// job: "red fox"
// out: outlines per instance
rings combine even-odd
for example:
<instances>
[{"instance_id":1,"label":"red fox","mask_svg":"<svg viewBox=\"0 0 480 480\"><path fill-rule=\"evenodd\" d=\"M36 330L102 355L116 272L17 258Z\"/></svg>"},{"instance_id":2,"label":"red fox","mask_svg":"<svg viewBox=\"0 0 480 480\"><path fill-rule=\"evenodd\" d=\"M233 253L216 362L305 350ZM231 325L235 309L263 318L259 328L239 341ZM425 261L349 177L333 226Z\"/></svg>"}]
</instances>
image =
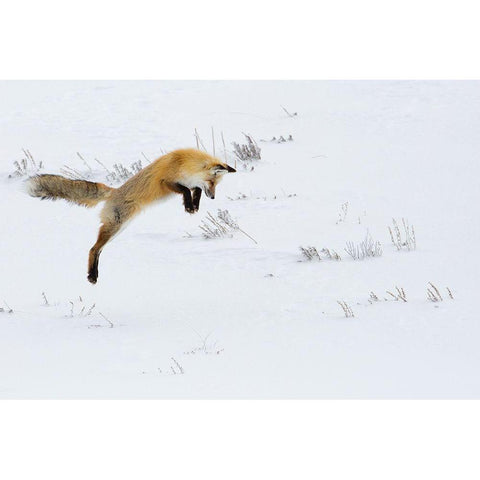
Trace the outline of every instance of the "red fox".
<instances>
[{"instance_id":1,"label":"red fox","mask_svg":"<svg viewBox=\"0 0 480 480\"><path fill-rule=\"evenodd\" d=\"M175 193L182 195L185 211L191 214L198 212L202 189L209 198L214 199L216 186L224 174L237 171L218 159L196 149L179 149L162 156L140 171L118 188L113 188L103 184L82 180L73 180L57 175L45 174L32 177L28 180L28 192L31 196L54 200L60 198L87 207L92 207L103 201L106 203L100 213L101 225L96 243L89 251L88 268L88 280L93 284L97 283L99 257L104 247L120 230L123 226L149 204Z\"/></svg>"}]
</instances>

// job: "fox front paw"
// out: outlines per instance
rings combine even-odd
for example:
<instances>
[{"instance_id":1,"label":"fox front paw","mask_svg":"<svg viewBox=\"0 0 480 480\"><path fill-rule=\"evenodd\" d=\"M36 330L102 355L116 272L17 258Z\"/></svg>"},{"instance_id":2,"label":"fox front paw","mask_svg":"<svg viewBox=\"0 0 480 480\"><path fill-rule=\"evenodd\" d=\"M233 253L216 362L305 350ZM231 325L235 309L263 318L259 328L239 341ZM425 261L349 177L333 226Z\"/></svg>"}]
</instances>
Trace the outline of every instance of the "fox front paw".
<instances>
[{"instance_id":1,"label":"fox front paw","mask_svg":"<svg viewBox=\"0 0 480 480\"><path fill-rule=\"evenodd\" d=\"M193 214L197 212L199 210L194 208L196 207L190 206L186 206L185 209L186 212L190 214Z\"/></svg>"},{"instance_id":2,"label":"fox front paw","mask_svg":"<svg viewBox=\"0 0 480 480\"><path fill-rule=\"evenodd\" d=\"M90 283L95 284L97 283L98 274L98 270L97 272L93 271L90 271L88 274L87 278Z\"/></svg>"}]
</instances>

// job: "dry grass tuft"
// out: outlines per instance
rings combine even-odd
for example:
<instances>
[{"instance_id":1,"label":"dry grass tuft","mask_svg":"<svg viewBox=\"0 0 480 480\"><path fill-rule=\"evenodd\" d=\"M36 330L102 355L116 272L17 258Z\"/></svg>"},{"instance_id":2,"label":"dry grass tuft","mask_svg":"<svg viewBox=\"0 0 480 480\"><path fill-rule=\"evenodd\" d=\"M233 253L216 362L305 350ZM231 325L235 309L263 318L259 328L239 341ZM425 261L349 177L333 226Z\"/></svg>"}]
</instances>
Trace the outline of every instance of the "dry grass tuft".
<instances>
[{"instance_id":1,"label":"dry grass tuft","mask_svg":"<svg viewBox=\"0 0 480 480\"><path fill-rule=\"evenodd\" d=\"M381 256L383 252L380 242L374 241L368 231L364 240L358 244L356 244L353 242L347 242L345 250L347 254L355 260L363 260L369 257L377 257Z\"/></svg>"},{"instance_id":2,"label":"dry grass tuft","mask_svg":"<svg viewBox=\"0 0 480 480\"><path fill-rule=\"evenodd\" d=\"M17 178L27 176L31 176L39 173L43 168L43 164L41 161L37 164L33 157L32 153L27 149L22 149L24 156L20 161L14 161L13 163L15 168L14 172L8 175L8 178Z\"/></svg>"},{"instance_id":3,"label":"dry grass tuft","mask_svg":"<svg viewBox=\"0 0 480 480\"><path fill-rule=\"evenodd\" d=\"M438 302L442 302L443 298L441 294L439 289L431 282L429 282L430 287L431 288L427 287L427 299L435 303ZM454 299L453 295L449 287L446 287L446 290L450 299Z\"/></svg>"},{"instance_id":4,"label":"dry grass tuft","mask_svg":"<svg viewBox=\"0 0 480 480\"><path fill-rule=\"evenodd\" d=\"M400 300L404 302L407 302L407 300L405 292L403 288L401 287L395 286L396 294L395 294L390 291L386 291L386 293L390 295L395 301L399 301Z\"/></svg>"},{"instance_id":5,"label":"dry grass tuft","mask_svg":"<svg viewBox=\"0 0 480 480\"><path fill-rule=\"evenodd\" d=\"M246 139L247 143L245 144L239 144L233 141L232 143L234 150L233 152L238 159L245 162L256 161L261 159L261 149L251 135L243 133Z\"/></svg>"},{"instance_id":6,"label":"dry grass tuft","mask_svg":"<svg viewBox=\"0 0 480 480\"><path fill-rule=\"evenodd\" d=\"M350 306L344 301L337 301L337 302L341 307L343 311L346 318L351 318L355 317L355 316Z\"/></svg>"},{"instance_id":7,"label":"dry grass tuft","mask_svg":"<svg viewBox=\"0 0 480 480\"><path fill-rule=\"evenodd\" d=\"M235 220L231 216L228 210L223 210L219 209L217 212L217 216L215 217L209 212L207 212L207 217L204 219L199 227L203 232L203 237L207 239L227 237L232 237L234 232L238 231L246 236L257 245L257 241L241 228Z\"/></svg>"},{"instance_id":8,"label":"dry grass tuft","mask_svg":"<svg viewBox=\"0 0 480 480\"><path fill-rule=\"evenodd\" d=\"M416 249L416 240L414 227L409 225L407 220L402 217L403 235L398 224L396 220L392 218L393 226L388 228L391 238L393 245L399 250L404 249L408 251Z\"/></svg>"}]
</instances>

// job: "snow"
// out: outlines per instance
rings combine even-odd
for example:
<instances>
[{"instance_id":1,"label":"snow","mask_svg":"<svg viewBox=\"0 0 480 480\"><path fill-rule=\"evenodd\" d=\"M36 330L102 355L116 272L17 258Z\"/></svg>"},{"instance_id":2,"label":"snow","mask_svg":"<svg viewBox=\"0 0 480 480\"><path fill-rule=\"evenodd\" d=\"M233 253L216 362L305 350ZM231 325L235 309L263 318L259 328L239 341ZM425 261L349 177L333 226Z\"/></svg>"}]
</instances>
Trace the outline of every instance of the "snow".
<instances>
[{"instance_id":1,"label":"snow","mask_svg":"<svg viewBox=\"0 0 480 480\"><path fill-rule=\"evenodd\" d=\"M480 171L480 82L471 81L243 81L165 81L0 82L0 194L2 270L0 277L0 398L477 398L480 394L480 332L477 295L480 260L474 251L480 241L478 180ZM97 236L99 207L91 210L61 202L41 202L24 194L23 179L8 178L24 155L21 148L28 149L46 173L58 173L66 165L105 183L105 172L95 158L111 169L116 162L127 166L176 148L195 147L194 128L212 153L211 128L215 131L216 155L223 159L222 131L230 165L234 163L231 142L244 142L243 132L251 134L263 151L261 160L226 176L218 186L215 200L202 197L199 214L186 215L179 196L155 205L136 218L101 254L98 285L90 285L86 278L87 255ZM238 231L232 238L204 239L199 226L209 211L213 214L225 208L257 244ZM415 228L417 249L399 251L392 245L387 227L394 219L406 218ZM354 262L344 251L346 241L360 242L368 232L383 247L383 256ZM299 246L335 249L343 260L304 261ZM427 301L428 282L433 282L442 292L443 302ZM405 289L407 302L395 301L387 293L397 287ZM346 301L356 316L346 319L338 302ZM294 137L289 143L261 142L281 135ZM338 221L344 203L349 202L345 221ZM369 303L371 290L381 301ZM298 115L289 118L281 106ZM76 153L87 160L91 173Z\"/></svg>"}]
</instances>

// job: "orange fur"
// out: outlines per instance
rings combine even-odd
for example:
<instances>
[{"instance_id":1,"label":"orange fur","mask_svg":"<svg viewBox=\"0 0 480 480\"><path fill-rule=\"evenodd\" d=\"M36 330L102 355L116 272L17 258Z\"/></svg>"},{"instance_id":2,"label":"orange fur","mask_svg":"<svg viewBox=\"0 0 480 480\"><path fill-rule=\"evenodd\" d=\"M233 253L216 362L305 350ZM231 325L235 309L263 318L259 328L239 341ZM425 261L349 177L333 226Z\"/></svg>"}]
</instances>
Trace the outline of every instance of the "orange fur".
<instances>
[{"instance_id":1,"label":"orange fur","mask_svg":"<svg viewBox=\"0 0 480 480\"><path fill-rule=\"evenodd\" d=\"M120 230L125 223L150 204L175 193L183 194L185 210L191 213L197 212L202 189L210 199L215 197L215 189L223 174L236 171L210 154L194 149L183 149L173 151L162 156L143 169L116 189L98 183L85 181L73 181L57 175L45 175L31 178L28 183L31 196L54 199L61 198L85 206L92 206L101 201L106 201L100 215L102 223L97 241L90 251L88 266L88 280L92 283L96 283L98 275L98 263L100 254L103 248Z\"/></svg>"}]
</instances>

